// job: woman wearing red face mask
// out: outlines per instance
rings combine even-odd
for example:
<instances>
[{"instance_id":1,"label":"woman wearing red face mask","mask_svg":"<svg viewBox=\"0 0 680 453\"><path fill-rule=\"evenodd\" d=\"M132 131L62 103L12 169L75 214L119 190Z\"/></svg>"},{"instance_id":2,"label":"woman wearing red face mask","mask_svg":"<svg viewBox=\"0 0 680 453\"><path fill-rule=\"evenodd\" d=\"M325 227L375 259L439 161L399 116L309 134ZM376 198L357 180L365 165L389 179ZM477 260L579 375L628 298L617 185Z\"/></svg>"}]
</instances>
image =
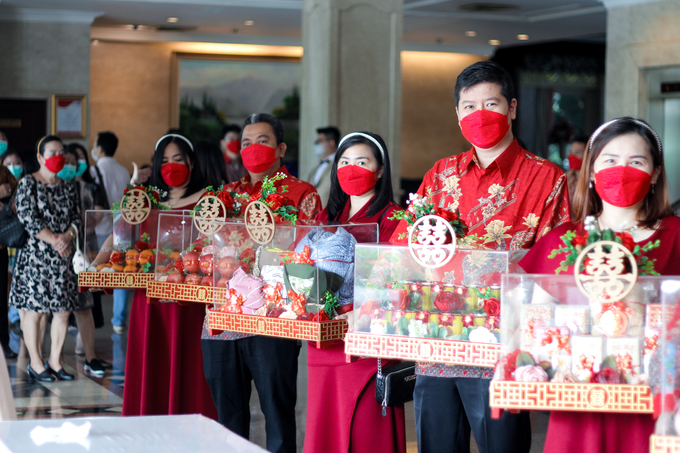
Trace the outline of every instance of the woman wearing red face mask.
<instances>
[{"instance_id":1,"label":"woman wearing red face mask","mask_svg":"<svg viewBox=\"0 0 680 453\"><path fill-rule=\"evenodd\" d=\"M552 230L537 243L519 263L526 272L537 274L552 274L559 265L559 255L554 259L547 258L552 250L563 246L560 237L570 230L582 233L585 216L594 216L601 229L610 228L617 232L625 231L631 234L634 242L641 247L651 241L660 240L661 246L646 253L647 258L655 260L654 269L662 275L680 275L680 218L674 215L668 201L666 176L661 143L656 133L643 121L626 117L613 120L600 127L592 136L586 149L578 185L574 197L574 222L565 224ZM649 447L649 438L655 428L652 415L556 412L551 413L545 449L552 453L569 452L602 453L628 451L632 452L647 451ZM574 272L571 265L568 272Z\"/></svg>"},{"instance_id":2,"label":"woman wearing red face mask","mask_svg":"<svg viewBox=\"0 0 680 453\"><path fill-rule=\"evenodd\" d=\"M27 370L29 381L51 382L55 380L73 380L74 376L66 372L61 363L61 355L67 332L69 314L77 305L77 278L71 263L73 249L72 244L81 225L80 203L78 194L74 186L60 179L57 174L64 166L65 160L63 143L55 136L47 136L39 141L37 159L41 169L23 178L18 185L15 203L17 216L28 233L28 239L17 259L9 298L11 305L19 309L24 338L30 358ZM50 312L53 316L50 332L51 346L49 358L44 361L41 353L45 326Z\"/></svg>"},{"instance_id":3,"label":"woman wearing red face mask","mask_svg":"<svg viewBox=\"0 0 680 453\"><path fill-rule=\"evenodd\" d=\"M304 452L346 453L350 452L385 453L402 452L406 450L405 435L404 406L389 407L383 418L381 406L375 400L375 376L377 369L377 359L362 359L350 364L346 362L343 341L338 341L329 348L319 349L310 345L308 349L308 384L307 423L305 433ZM399 221L389 219L400 209L393 201L389 156L384 142L380 136L366 132L354 132L344 137L340 142L331 173L331 190L327 207L317 216L317 220L344 223L379 223L379 241L387 243ZM351 316L352 304L337 309L341 316ZM339 395L333 399L328 395ZM365 238L371 242L375 239Z\"/></svg>"},{"instance_id":4,"label":"woman wearing red face mask","mask_svg":"<svg viewBox=\"0 0 680 453\"><path fill-rule=\"evenodd\" d=\"M198 413L216 419L217 415L203 371L200 338L205 313L205 309L197 304L180 305L175 303L164 303L148 304L143 290L136 290L131 307L126 362L126 380L123 403L123 415L193 414ZM169 134L158 140L153 159L151 185L167 191L169 196L161 202L174 210L191 210L206 191L202 187L202 178L196 164L193 145L187 138L178 134ZM156 232L149 231L153 243Z\"/></svg>"}]
</instances>

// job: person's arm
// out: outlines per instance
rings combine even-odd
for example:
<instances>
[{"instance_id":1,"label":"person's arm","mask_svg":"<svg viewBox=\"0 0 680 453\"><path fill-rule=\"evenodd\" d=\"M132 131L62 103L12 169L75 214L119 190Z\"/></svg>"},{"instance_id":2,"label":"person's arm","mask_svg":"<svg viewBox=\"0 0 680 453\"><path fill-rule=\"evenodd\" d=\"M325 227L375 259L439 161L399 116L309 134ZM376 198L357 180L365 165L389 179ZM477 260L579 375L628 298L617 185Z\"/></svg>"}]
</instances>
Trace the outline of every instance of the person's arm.
<instances>
[{"instance_id":1,"label":"person's arm","mask_svg":"<svg viewBox=\"0 0 680 453\"><path fill-rule=\"evenodd\" d=\"M310 220L315 218L317 214L321 211L322 207L322 203L317 191L311 191L303 197L298 207L299 211L298 215L298 219L303 220Z\"/></svg>"},{"instance_id":2,"label":"person's arm","mask_svg":"<svg viewBox=\"0 0 680 453\"><path fill-rule=\"evenodd\" d=\"M535 239L537 241L551 230L560 225L571 220L570 214L569 197L566 181L566 176L562 173L559 177L555 178L552 190L549 197L546 201L544 210L540 219Z\"/></svg>"}]
</instances>

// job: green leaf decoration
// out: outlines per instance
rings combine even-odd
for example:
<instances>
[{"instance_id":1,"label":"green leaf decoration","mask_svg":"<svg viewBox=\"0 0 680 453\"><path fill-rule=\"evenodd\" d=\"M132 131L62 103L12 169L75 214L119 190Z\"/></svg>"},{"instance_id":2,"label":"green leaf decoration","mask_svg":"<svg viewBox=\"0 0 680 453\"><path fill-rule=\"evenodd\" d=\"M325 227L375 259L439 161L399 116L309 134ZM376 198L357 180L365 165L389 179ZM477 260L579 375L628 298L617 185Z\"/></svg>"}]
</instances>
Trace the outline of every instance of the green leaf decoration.
<instances>
[{"instance_id":1,"label":"green leaf decoration","mask_svg":"<svg viewBox=\"0 0 680 453\"><path fill-rule=\"evenodd\" d=\"M401 317L398 322L397 324L397 328L400 334L408 336L409 332L408 331L408 325L409 323L406 317Z\"/></svg>"},{"instance_id":2,"label":"green leaf decoration","mask_svg":"<svg viewBox=\"0 0 680 453\"><path fill-rule=\"evenodd\" d=\"M552 368L550 362L546 361L541 361L540 363L541 369L542 367L548 376L549 380L551 380L554 376L555 372Z\"/></svg>"},{"instance_id":3,"label":"green leaf decoration","mask_svg":"<svg viewBox=\"0 0 680 453\"><path fill-rule=\"evenodd\" d=\"M611 368L615 370L618 370L616 363L615 357L614 355L610 355L606 357L605 357L601 364L600 368L601 370L605 368L606 367Z\"/></svg>"},{"instance_id":4,"label":"green leaf decoration","mask_svg":"<svg viewBox=\"0 0 680 453\"><path fill-rule=\"evenodd\" d=\"M517 357L516 363L516 367L518 368L522 366L528 366L526 365L534 366L536 365L534 360L530 354L526 352L521 352Z\"/></svg>"}]
</instances>

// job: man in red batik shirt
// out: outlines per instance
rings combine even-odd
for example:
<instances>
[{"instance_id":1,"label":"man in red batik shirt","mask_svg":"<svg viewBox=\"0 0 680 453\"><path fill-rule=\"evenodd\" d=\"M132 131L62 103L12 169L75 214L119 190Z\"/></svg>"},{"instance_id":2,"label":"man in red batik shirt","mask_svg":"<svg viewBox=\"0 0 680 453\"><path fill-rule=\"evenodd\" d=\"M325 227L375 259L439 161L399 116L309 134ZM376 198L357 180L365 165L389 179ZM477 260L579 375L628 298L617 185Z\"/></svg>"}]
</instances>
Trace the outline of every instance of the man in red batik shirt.
<instances>
[{"instance_id":1,"label":"man in red batik shirt","mask_svg":"<svg viewBox=\"0 0 680 453\"><path fill-rule=\"evenodd\" d=\"M469 228L468 241L482 247L498 250L513 250L529 248L552 228L570 220L566 178L562 170L555 165L522 149L513 136L511 125L516 116L517 103L509 74L496 63L485 61L468 66L458 77L455 88L456 110L463 135L474 147L469 151L440 160L425 176L417 194L425 196L430 191L435 206L455 212L459 209L462 219ZM417 436L419 453L442 452L469 452L471 430L481 453L501 452L528 453L531 443L531 431L528 411L516 415L505 412L499 420L491 420L489 404L489 382L494 370L485 368L427 363L417 363L418 376L414 396ZM408 229L403 220L392 237L392 243L403 242L397 238Z\"/></svg>"},{"instance_id":2,"label":"man in red batik shirt","mask_svg":"<svg viewBox=\"0 0 680 453\"><path fill-rule=\"evenodd\" d=\"M250 425L250 400L252 381L255 382L265 420L267 450L274 452L296 452L296 426L295 417L297 366L300 347L296 340L292 340L230 332L211 337L204 327L201 341L205 376L211 389L212 398L218 410L218 422L248 440ZM298 219L313 219L321 209L321 201L315 188L310 184L293 177L280 162L286 151L286 145L283 141L284 132L281 122L272 115L262 113L249 115L244 124L241 141L241 159L249 174L239 180L228 185L226 190L253 195L260 191L264 177L282 173L287 177L274 183L275 187L286 185L288 190L282 194L291 199L298 210Z\"/></svg>"}]
</instances>

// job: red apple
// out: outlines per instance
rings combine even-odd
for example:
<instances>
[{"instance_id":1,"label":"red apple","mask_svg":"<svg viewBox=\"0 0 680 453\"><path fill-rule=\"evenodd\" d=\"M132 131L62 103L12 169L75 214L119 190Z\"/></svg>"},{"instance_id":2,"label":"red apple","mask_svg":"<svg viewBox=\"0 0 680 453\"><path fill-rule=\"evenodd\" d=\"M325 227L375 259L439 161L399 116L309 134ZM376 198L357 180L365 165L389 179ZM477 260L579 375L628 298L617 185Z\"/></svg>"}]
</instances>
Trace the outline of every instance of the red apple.
<instances>
[{"instance_id":1,"label":"red apple","mask_svg":"<svg viewBox=\"0 0 680 453\"><path fill-rule=\"evenodd\" d=\"M185 284L192 285L198 285L200 284L203 277L200 274L196 273L192 273L188 275L187 275L185 279Z\"/></svg>"},{"instance_id":2,"label":"red apple","mask_svg":"<svg viewBox=\"0 0 680 453\"><path fill-rule=\"evenodd\" d=\"M169 283L180 283L178 284L184 283L185 279L184 275L178 272L174 272L169 274L167 280L165 280Z\"/></svg>"},{"instance_id":3,"label":"red apple","mask_svg":"<svg viewBox=\"0 0 680 453\"><path fill-rule=\"evenodd\" d=\"M239 267L239 262L234 256L228 256L221 259L218 263L218 270L221 275L228 278L231 278L236 269Z\"/></svg>"},{"instance_id":4,"label":"red apple","mask_svg":"<svg viewBox=\"0 0 680 453\"><path fill-rule=\"evenodd\" d=\"M213 269L214 263L213 258L213 254L205 254L200 256L199 260L200 264L200 269L205 275L209 276L213 274Z\"/></svg>"},{"instance_id":5,"label":"red apple","mask_svg":"<svg viewBox=\"0 0 680 453\"><path fill-rule=\"evenodd\" d=\"M203 286L213 286L213 276L211 275L207 275L202 278L199 284Z\"/></svg>"},{"instance_id":6,"label":"red apple","mask_svg":"<svg viewBox=\"0 0 680 453\"><path fill-rule=\"evenodd\" d=\"M228 281L229 283L230 278L225 277L221 277L218 281L217 283L217 287L220 288L226 288L227 286Z\"/></svg>"},{"instance_id":7,"label":"red apple","mask_svg":"<svg viewBox=\"0 0 680 453\"><path fill-rule=\"evenodd\" d=\"M188 272L192 273L196 273L200 270L199 258L199 254L195 252L189 252L184 255L183 260L184 269Z\"/></svg>"}]
</instances>

